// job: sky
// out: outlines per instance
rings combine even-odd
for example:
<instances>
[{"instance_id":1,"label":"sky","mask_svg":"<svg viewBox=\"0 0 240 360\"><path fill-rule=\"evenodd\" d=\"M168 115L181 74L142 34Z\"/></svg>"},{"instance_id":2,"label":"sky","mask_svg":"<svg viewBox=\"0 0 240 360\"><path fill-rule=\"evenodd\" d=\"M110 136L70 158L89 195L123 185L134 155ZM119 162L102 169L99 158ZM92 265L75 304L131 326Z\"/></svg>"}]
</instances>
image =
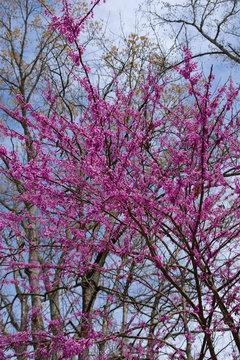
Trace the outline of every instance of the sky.
<instances>
[{"instance_id":1,"label":"sky","mask_svg":"<svg viewBox=\"0 0 240 360\"><path fill-rule=\"evenodd\" d=\"M136 20L135 11L144 0L106 0L106 3L101 2L100 6L96 7L94 11L94 19L103 19L105 24L107 24L107 32L115 34L120 34L121 30L120 24L122 20L124 31L127 33L134 32Z\"/></svg>"}]
</instances>

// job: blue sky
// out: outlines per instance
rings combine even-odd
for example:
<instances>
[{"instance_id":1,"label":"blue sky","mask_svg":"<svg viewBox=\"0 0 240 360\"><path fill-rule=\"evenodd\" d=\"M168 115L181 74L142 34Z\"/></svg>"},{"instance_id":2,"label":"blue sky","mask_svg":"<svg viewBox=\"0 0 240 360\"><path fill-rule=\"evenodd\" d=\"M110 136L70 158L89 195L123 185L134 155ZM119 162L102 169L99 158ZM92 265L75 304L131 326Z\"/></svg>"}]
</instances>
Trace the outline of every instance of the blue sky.
<instances>
[{"instance_id":1,"label":"blue sky","mask_svg":"<svg viewBox=\"0 0 240 360\"><path fill-rule=\"evenodd\" d=\"M100 6L96 7L94 12L95 16L95 19L103 19L105 24L108 23L108 32L112 32L115 34L120 34L121 29L120 26L120 19L122 20L123 26L126 33L134 32L135 26L135 11L143 0L106 0L106 3L101 2ZM120 16L121 13L121 18Z\"/></svg>"}]
</instances>

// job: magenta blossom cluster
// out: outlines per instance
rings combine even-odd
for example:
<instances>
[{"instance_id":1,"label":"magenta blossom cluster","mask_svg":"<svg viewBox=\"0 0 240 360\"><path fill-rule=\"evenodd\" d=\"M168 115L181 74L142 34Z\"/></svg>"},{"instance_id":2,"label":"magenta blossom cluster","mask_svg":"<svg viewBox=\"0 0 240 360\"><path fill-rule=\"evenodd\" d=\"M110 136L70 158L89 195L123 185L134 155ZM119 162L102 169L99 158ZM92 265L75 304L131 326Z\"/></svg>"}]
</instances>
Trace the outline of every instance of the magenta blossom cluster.
<instances>
[{"instance_id":1,"label":"magenta blossom cluster","mask_svg":"<svg viewBox=\"0 0 240 360\"><path fill-rule=\"evenodd\" d=\"M0 246L1 288L4 294L9 294L8 301L2 303L0 327L0 359L135 359L221 359L220 354L228 354L228 358L236 359L240 351L240 247L240 211L239 114L236 102L239 90L231 82L212 93L213 75L206 79L196 71L197 65L192 61L190 52L186 48L184 63L174 70L181 78L185 96L176 96L173 104L166 103L166 95L172 88L172 79L161 80L155 66L149 65L144 81L136 88L125 90L118 82L114 96L108 98L92 83L82 57L82 49L77 40L84 25L98 1L94 2L85 18L74 19L69 2L63 0L63 16L52 16L52 28L60 32L77 49L70 56L77 67L82 65L85 75L78 80L86 96L86 107L75 121L57 112L56 97L49 83L45 95L49 105L48 114L35 110L33 105L24 103L23 97L18 96L19 107L13 110L1 105L2 110L23 126L24 132L0 122L1 134L14 146L0 145L0 171L2 182L10 189L4 193L6 207L0 207Z\"/></svg>"}]
</instances>

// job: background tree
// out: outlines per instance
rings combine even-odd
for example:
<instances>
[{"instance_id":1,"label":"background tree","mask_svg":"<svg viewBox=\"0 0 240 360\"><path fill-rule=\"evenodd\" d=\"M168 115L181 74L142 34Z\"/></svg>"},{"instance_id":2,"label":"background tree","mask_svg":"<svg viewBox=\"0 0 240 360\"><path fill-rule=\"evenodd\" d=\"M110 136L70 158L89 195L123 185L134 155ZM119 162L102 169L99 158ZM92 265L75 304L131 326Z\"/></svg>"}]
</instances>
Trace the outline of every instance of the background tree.
<instances>
[{"instance_id":1,"label":"background tree","mask_svg":"<svg viewBox=\"0 0 240 360\"><path fill-rule=\"evenodd\" d=\"M150 1L148 3L147 11L152 28L155 28L156 35L159 28L167 26L168 32L172 32L173 44L173 49L180 50L186 42L191 46L194 52L194 56L199 57L210 55L215 55L220 56L220 59L229 60L234 64L239 64L240 60L239 45L238 47L240 33L239 32L239 2L236 0L216 0L193 1L185 0L180 3L159 1Z\"/></svg>"}]
</instances>

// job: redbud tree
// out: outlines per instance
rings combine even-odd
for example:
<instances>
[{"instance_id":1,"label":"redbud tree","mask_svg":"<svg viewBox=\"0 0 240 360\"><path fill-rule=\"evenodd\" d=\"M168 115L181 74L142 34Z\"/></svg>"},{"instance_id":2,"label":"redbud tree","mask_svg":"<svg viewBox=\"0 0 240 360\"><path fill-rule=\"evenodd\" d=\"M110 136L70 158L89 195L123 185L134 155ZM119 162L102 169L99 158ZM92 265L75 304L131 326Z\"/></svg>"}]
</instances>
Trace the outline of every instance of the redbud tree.
<instances>
[{"instance_id":1,"label":"redbud tree","mask_svg":"<svg viewBox=\"0 0 240 360\"><path fill-rule=\"evenodd\" d=\"M90 3L88 14L83 17L74 19L69 2L63 1L62 17L49 13L52 31L57 31L66 38L72 50L68 53L76 67L80 67L84 75L75 79L85 95L85 108L75 121L55 108L57 98L49 83L43 93L49 105L48 114L37 110L21 96L17 96L18 105L13 109L1 104L1 109L8 117L8 121L0 124L4 144L0 148L1 197L0 202L0 255L1 277L0 300L0 359L32 359L100 359L143 359L147 360L164 359L192 360L217 359L238 359L240 350L240 252L239 248L240 188L239 140L240 120L236 101L239 89L230 82L214 91L212 70L207 80L197 70L197 66L191 59L191 52L185 49L184 65L174 69L187 89L188 96L176 98L174 104L165 105L164 96L172 89L170 78L160 76L154 64L150 62L141 85L133 89L122 86L117 76L114 80L114 94L107 97L102 95L84 61L84 49L81 45L81 32L100 0Z\"/></svg>"}]
</instances>

